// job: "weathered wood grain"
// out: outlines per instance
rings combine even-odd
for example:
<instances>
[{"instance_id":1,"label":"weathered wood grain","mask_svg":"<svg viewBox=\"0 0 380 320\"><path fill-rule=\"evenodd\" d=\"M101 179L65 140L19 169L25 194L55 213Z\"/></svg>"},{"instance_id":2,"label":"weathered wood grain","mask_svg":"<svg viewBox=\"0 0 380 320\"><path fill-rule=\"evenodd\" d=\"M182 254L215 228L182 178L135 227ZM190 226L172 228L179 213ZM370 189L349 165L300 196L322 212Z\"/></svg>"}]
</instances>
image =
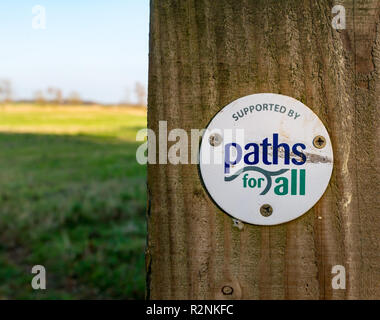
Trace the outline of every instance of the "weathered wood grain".
<instances>
[{"instance_id":1,"label":"weathered wood grain","mask_svg":"<svg viewBox=\"0 0 380 320\"><path fill-rule=\"evenodd\" d=\"M380 298L380 188L379 184L380 150L380 29L379 16L380 0L354 0L338 2L346 7L347 29L336 31L331 26L333 1L313 0L151 0L151 6L148 127L156 131L160 120L168 120L168 129L182 128L189 132L193 128L204 128L213 115L230 102L244 95L263 92L279 93L291 96L305 103L322 119L332 139L334 150L334 170L330 184L322 199L307 213L295 221L281 225L269 227L245 225L242 231L234 227L231 218L217 209L204 190L200 182L196 165L148 165L148 188L149 192L147 262L147 299L222 299L226 298L259 299L329 299ZM347 273L347 290L333 290L331 286L331 267L339 264L345 266ZM228 284L235 289L232 295L224 296L220 290Z\"/></svg>"}]
</instances>

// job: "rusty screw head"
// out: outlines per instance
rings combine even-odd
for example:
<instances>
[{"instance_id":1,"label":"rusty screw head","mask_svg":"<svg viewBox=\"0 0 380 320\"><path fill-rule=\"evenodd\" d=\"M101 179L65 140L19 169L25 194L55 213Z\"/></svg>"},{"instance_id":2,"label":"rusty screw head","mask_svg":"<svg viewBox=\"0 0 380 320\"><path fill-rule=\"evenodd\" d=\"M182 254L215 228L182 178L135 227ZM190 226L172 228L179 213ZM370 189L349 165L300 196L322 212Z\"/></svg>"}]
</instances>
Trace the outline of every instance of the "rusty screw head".
<instances>
[{"instance_id":1,"label":"rusty screw head","mask_svg":"<svg viewBox=\"0 0 380 320\"><path fill-rule=\"evenodd\" d=\"M313 143L314 147L319 148L317 149L321 149L325 147L326 143L326 139L322 136L319 135L317 136L313 139Z\"/></svg>"},{"instance_id":2,"label":"rusty screw head","mask_svg":"<svg viewBox=\"0 0 380 320\"><path fill-rule=\"evenodd\" d=\"M268 217L268 216L272 215L273 211L273 209L270 204L265 204L261 206L260 211L261 215L265 216L263 217Z\"/></svg>"},{"instance_id":3,"label":"rusty screw head","mask_svg":"<svg viewBox=\"0 0 380 320\"><path fill-rule=\"evenodd\" d=\"M210 134L209 141L210 145L215 147L220 145L222 143L222 139L221 135L220 135L216 133L211 135Z\"/></svg>"},{"instance_id":4,"label":"rusty screw head","mask_svg":"<svg viewBox=\"0 0 380 320\"><path fill-rule=\"evenodd\" d=\"M225 295L232 295L233 293L233 288L230 286L224 286L222 289L222 293Z\"/></svg>"}]
</instances>

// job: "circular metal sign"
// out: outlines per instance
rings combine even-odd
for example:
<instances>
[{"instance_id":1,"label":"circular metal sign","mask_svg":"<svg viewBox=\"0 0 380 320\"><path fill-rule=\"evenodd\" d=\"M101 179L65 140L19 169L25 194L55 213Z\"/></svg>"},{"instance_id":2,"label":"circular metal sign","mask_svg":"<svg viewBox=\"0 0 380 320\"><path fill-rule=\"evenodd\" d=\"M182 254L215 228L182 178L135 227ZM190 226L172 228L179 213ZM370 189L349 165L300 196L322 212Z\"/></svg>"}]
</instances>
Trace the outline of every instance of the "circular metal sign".
<instances>
[{"instance_id":1,"label":"circular metal sign","mask_svg":"<svg viewBox=\"0 0 380 320\"><path fill-rule=\"evenodd\" d=\"M206 189L213 200L221 209L235 218L248 223L259 225L274 225L290 221L299 217L310 209L321 197L328 185L333 167L333 153L330 138L326 129L321 121L313 111L296 99L278 94L265 93L251 95L237 99L222 109L210 122L202 138L200 149L200 174Z\"/></svg>"}]
</instances>

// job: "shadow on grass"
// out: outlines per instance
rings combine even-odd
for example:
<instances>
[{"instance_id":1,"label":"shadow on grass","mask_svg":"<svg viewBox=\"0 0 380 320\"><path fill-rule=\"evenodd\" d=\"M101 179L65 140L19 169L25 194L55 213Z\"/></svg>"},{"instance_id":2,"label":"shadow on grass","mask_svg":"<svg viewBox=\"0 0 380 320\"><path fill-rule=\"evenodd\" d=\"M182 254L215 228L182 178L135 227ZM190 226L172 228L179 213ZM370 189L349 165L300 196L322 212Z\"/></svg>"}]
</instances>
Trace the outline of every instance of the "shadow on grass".
<instances>
[{"instance_id":1,"label":"shadow on grass","mask_svg":"<svg viewBox=\"0 0 380 320\"><path fill-rule=\"evenodd\" d=\"M105 298L128 299L143 298L145 287L144 252L145 242L146 169L136 163L135 154L138 144L92 136L84 136L0 133L0 298L23 299L53 298L58 299L94 299ZM45 265L47 272L47 290L43 292L34 291L29 284L32 278L30 271L35 264Z\"/></svg>"}]
</instances>

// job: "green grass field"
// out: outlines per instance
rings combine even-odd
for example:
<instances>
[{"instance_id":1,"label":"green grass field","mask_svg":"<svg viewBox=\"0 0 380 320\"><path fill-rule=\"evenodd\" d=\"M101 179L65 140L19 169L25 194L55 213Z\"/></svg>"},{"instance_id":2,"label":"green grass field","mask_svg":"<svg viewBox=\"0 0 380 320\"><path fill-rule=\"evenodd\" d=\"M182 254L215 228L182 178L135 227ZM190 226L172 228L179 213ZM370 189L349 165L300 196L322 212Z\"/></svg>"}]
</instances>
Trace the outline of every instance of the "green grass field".
<instances>
[{"instance_id":1,"label":"green grass field","mask_svg":"<svg viewBox=\"0 0 380 320\"><path fill-rule=\"evenodd\" d=\"M146 127L146 109L136 108L63 106L3 105L0 110L0 299L127 299L144 298L145 281L144 253L146 229L145 219L146 197L146 168L136 163L135 154L138 145L135 140L137 130ZM32 277L31 267L38 264L45 266L47 273L47 291L34 291L30 285Z\"/></svg>"}]
</instances>

